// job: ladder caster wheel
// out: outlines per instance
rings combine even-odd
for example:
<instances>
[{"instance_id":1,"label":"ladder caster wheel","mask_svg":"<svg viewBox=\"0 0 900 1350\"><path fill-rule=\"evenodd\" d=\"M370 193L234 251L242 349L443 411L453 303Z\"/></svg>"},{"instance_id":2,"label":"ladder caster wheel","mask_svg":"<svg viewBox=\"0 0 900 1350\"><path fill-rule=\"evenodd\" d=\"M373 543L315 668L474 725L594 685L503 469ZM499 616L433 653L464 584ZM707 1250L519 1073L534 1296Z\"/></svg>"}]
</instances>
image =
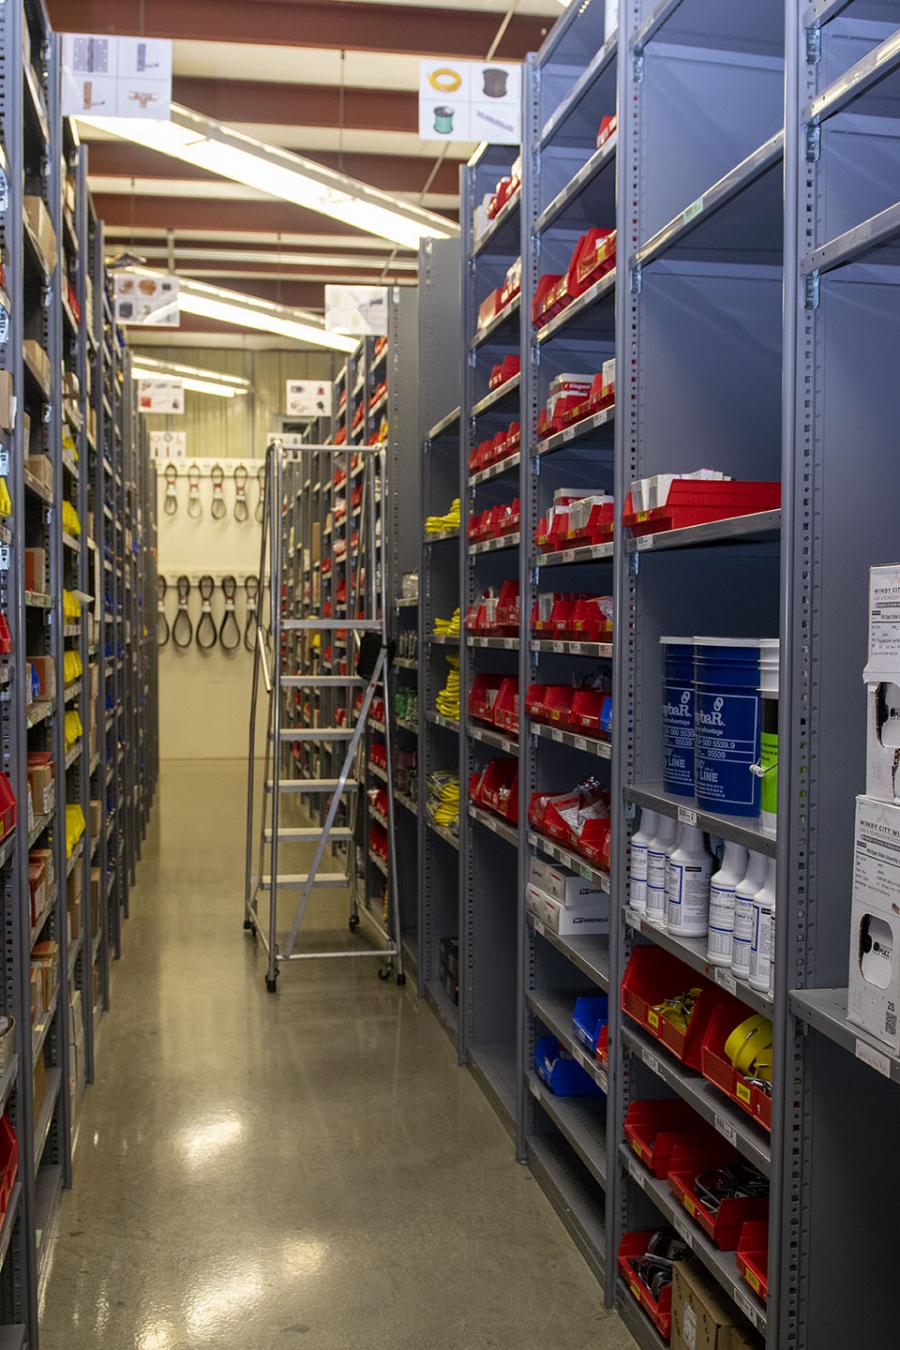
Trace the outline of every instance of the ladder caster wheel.
<instances>
[{"instance_id":1,"label":"ladder caster wheel","mask_svg":"<svg viewBox=\"0 0 900 1350\"><path fill-rule=\"evenodd\" d=\"M378 969L378 976L381 981L386 981L390 978L391 972L391 966L384 966Z\"/></svg>"},{"instance_id":2,"label":"ladder caster wheel","mask_svg":"<svg viewBox=\"0 0 900 1350\"><path fill-rule=\"evenodd\" d=\"M269 993L275 993L277 989L277 977L272 979L266 976L266 988Z\"/></svg>"},{"instance_id":3,"label":"ladder caster wheel","mask_svg":"<svg viewBox=\"0 0 900 1350\"><path fill-rule=\"evenodd\" d=\"M405 972L398 972L396 978L396 982L398 986L405 986L406 982L406 977Z\"/></svg>"},{"instance_id":4,"label":"ladder caster wheel","mask_svg":"<svg viewBox=\"0 0 900 1350\"><path fill-rule=\"evenodd\" d=\"M359 916L354 914L349 917L349 927L350 931L355 931L359 926Z\"/></svg>"},{"instance_id":5,"label":"ladder caster wheel","mask_svg":"<svg viewBox=\"0 0 900 1350\"><path fill-rule=\"evenodd\" d=\"M254 926L251 920L245 919L243 923L243 927L244 931L255 932Z\"/></svg>"}]
</instances>

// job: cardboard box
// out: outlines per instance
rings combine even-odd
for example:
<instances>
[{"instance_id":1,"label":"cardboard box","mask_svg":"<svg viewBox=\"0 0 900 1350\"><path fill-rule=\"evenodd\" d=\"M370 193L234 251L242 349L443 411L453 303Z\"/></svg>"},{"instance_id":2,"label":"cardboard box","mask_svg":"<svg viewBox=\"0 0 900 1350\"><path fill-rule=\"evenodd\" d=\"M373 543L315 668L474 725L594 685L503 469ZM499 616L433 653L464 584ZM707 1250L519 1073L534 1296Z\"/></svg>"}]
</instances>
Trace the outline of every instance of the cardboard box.
<instances>
[{"instance_id":1,"label":"cardboard box","mask_svg":"<svg viewBox=\"0 0 900 1350\"><path fill-rule=\"evenodd\" d=\"M90 825L90 836L92 840L100 836L102 825L102 808L100 800L91 800L89 817Z\"/></svg>"},{"instance_id":2,"label":"cardboard box","mask_svg":"<svg viewBox=\"0 0 900 1350\"><path fill-rule=\"evenodd\" d=\"M53 478L53 467L49 456L45 454L29 455L25 459L26 468L40 484L52 493L54 485Z\"/></svg>"},{"instance_id":3,"label":"cardboard box","mask_svg":"<svg viewBox=\"0 0 900 1350\"><path fill-rule=\"evenodd\" d=\"M526 907L540 923L561 936L608 934L610 925L608 899L604 895L602 903L597 898L581 906L566 906L532 884L526 887Z\"/></svg>"},{"instance_id":4,"label":"cardboard box","mask_svg":"<svg viewBox=\"0 0 900 1350\"><path fill-rule=\"evenodd\" d=\"M53 850L49 848L39 848L35 847L30 850L29 857L29 861L39 861L43 862L46 872L48 887L52 887L55 880L55 864Z\"/></svg>"},{"instance_id":5,"label":"cardboard box","mask_svg":"<svg viewBox=\"0 0 900 1350\"><path fill-rule=\"evenodd\" d=\"M30 903L30 923L34 925L45 906L49 892L47 877L47 870L45 864L39 860L29 861L28 868Z\"/></svg>"},{"instance_id":6,"label":"cardboard box","mask_svg":"<svg viewBox=\"0 0 900 1350\"><path fill-rule=\"evenodd\" d=\"M99 695L99 667L98 663L94 662L89 664L88 670L89 690L89 699L96 700Z\"/></svg>"},{"instance_id":7,"label":"cardboard box","mask_svg":"<svg viewBox=\"0 0 900 1350\"><path fill-rule=\"evenodd\" d=\"M34 672L36 672L40 687L40 699L51 699L55 697L56 690L55 667L55 662L52 656L30 656L28 659Z\"/></svg>"},{"instance_id":8,"label":"cardboard box","mask_svg":"<svg viewBox=\"0 0 900 1350\"><path fill-rule=\"evenodd\" d=\"M32 339L24 339L23 344L23 352L45 389L49 389L51 378L51 369L49 357L39 342Z\"/></svg>"},{"instance_id":9,"label":"cardboard box","mask_svg":"<svg viewBox=\"0 0 900 1350\"><path fill-rule=\"evenodd\" d=\"M675 1262L673 1278L671 1350L762 1350L762 1341L749 1327L732 1301L728 1300L705 1272L686 1262Z\"/></svg>"},{"instance_id":10,"label":"cardboard box","mask_svg":"<svg viewBox=\"0 0 900 1350\"><path fill-rule=\"evenodd\" d=\"M900 1006L900 868L896 862L900 852L900 807L864 795L857 798L855 833L848 989L848 1019L896 1051L900 1051L898 1012Z\"/></svg>"},{"instance_id":11,"label":"cardboard box","mask_svg":"<svg viewBox=\"0 0 900 1350\"><path fill-rule=\"evenodd\" d=\"M885 680L900 683L900 564L870 567L869 573L868 654L864 677L866 683L877 683Z\"/></svg>"},{"instance_id":12,"label":"cardboard box","mask_svg":"<svg viewBox=\"0 0 900 1350\"><path fill-rule=\"evenodd\" d=\"M312 522L310 554L312 563L321 562L321 524L318 522Z\"/></svg>"},{"instance_id":13,"label":"cardboard box","mask_svg":"<svg viewBox=\"0 0 900 1350\"><path fill-rule=\"evenodd\" d=\"M25 195L23 204L25 217L29 224L47 271L52 273L57 261L57 243L55 231L49 213L41 197Z\"/></svg>"},{"instance_id":14,"label":"cardboard box","mask_svg":"<svg viewBox=\"0 0 900 1350\"><path fill-rule=\"evenodd\" d=\"M33 1121L36 1129L46 1096L47 1085L46 1080L46 1071L43 1051L38 1057L33 1070Z\"/></svg>"},{"instance_id":15,"label":"cardboard box","mask_svg":"<svg viewBox=\"0 0 900 1350\"><path fill-rule=\"evenodd\" d=\"M69 900L67 904L68 930L68 938L70 943L75 943L82 931L82 906L80 897L76 902Z\"/></svg>"},{"instance_id":16,"label":"cardboard box","mask_svg":"<svg viewBox=\"0 0 900 1350\"><path fill-rule=\"evenodd\" d=\"M28 761L28 778L34 810L39 814L46 814L53 809L55 802L55 770L50 752L31 752Z\"/></svg>"},{"instance_id":17,"label":"cardboard box","mask_svg":"<svg viewBox=\"0 0 900 1350\"><path fill-rule=\"evenodd\" d=\"M100 867L93 867L90 875L91 885L91 932L94 937L100 932L101 872Z\"/></svg>"},{"instance_id":18,"label":"cardboard box","mask_svg":"<svg viewBox=\"0 0 900 1350\"><path fill-rule=\"evenodd\" d=\"M608 897L599 885L576 875L566 868L536 856L530 859L529 882L562 905L583 907L590 901L601 897L608 910Z\"/></svg>"},{"instance_id":19,"label":"cardboard box","mask_svg":"<svg viewBox=\"0 0 900 1350\"><path fill-rule=\"evenodd\" d=\"M24 552L25 556L25 587L28 590L46 594L48 590L47 579L47 557L46 550L42 548L26 548Z\"/></svg>"},{"instance_id":20,"label":"cardboard box","mask_svg":"<svg viewBox=\"0 0 900 1350\"><path fill-rule=\"evenodd\" d=\"M15 406L14 385L12 375L9 371L0 371L0 430L10 434L14 429L15 421Z\"/></svg>"},{"instance_id":21,"label":"cardboard box","mask_svg":"<svg viewBox=\"0 0 900 1350\"><path fill-rule=\"evenodd\" d=\"M895 803L900 802L900 682L883 681L867 684L866 793L868 797Z\"/></svg>"}]
</instances>

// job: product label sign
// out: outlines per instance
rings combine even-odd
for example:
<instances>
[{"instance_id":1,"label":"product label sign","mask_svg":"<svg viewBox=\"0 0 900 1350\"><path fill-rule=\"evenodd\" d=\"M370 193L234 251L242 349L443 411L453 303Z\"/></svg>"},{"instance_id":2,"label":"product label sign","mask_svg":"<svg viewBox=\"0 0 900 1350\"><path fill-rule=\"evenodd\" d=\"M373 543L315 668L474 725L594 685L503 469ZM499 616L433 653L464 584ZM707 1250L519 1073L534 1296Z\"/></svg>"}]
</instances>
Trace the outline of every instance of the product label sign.
<instances>
[{"instance_id":1,"label":"product label sign","mask_svg":"<svg viewBox=\"0 0 900 1350\"><path fill-rule=\"evenodd\" d=\"M328 417L332 415L333 399L333 383L328 381L310 380L286 380L286 415L307 418Z\"/></svg>"},{"instance_id":2,"label":"product label sign","mask_svg":"<svg viewBox=\"0 0 900 1350\"><path fill-rule=\"evenodd\" d=\"M450 58L424 58L420 61L419 82L419 135L422 140L483 142L518 145L521 139L521 65L491 61L462 61Z\"/></svg>"},{"instance_id":3,"label":"product label sign","mask_svg":"<svg viewBox=\"0 0 900 1350\"><path fill-rule=\"evenodd\" d=\"M115 286L114 297L116 322L123 325L135 325L176 328L180 326L179 295L179 279L173 275L143 276L127 272L115 274Z\"/></svg>"},{"instance_id":4,"label":"product label sign","mask_svg":"<svg viewBox=\"0 0 900 1350\"><path fill-rule=\"evenodd\" d=\"M667 680L664 685L663 696L664 776L664 785L668 791L693 794L694 780L694 692L691 686L672 682Z\"/></svg>"},{"instance_id":5,"label":"product label sign","mask_svg":"<svg viewBox=\"0 0 900 1350\"><path fill-rule=\"evenodd\" d=\"M146 414L158 414L183 415L185 407L184 382L180 379L157 379L141 379L138 383L140 412Z\"/></svg>"},{"instance_id":6,"label":"product label sign","mask_svg":"<svg viewBox=\"0 0 900 1350\"><path fill-rule=\"evenodd\" d=\"M755 694L697 691L695 697L695 747L697 796L703 806L708 803L724 811L734 807L751 808L759 801L759 780L750 770L750 765L758 760L760 727L759 714L759 697Z\"/></svg>"},{"instance_id":7,"label":"product label sign","mask_svg":"<svg viewBox=\"0 0 900 1350\"><path fill-rule=\"evenodd\" d=\"M152 459L178 459L182 460L186 458L186 433L182 431L151 431L150 436L150 451Z\"/></svg>"},{"instance_id":8,"label":"product label sign","mask_svg":"<svg viewBox=\"0 0 900 1350\"><path fill-rule=\"evenodd\" d=\"M170 113L172 91L173 45L170 40L69 33L63 35L62 112L64 116L111 118L148 118L165 120Z\"/></svg>"},{"instance_id":9,"label":"product label sign","mask_svg":"<svg viewBox=\"0 0 900 1350\"><path fill-rule=\"evenodd\" d=\"M325 286L325 328L330 332L337 332L353 335L387 335L387 288L383 286L332 285Z\"/></svg>"}]
</instances>

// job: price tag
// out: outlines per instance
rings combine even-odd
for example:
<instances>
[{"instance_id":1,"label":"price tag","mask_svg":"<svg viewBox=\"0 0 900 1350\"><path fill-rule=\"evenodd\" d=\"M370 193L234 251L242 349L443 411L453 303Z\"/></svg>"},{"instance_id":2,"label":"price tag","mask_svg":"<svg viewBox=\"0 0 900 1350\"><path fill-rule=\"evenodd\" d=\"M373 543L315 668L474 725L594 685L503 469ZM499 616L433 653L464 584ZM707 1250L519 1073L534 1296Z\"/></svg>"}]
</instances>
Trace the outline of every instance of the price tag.
<instances>
[{"instance_id":1,"label":"price tag","mask_svg":"<svg viewBox=\"0 0 900 1350\"><path fill-rule=\"evenodd\" d=\"M588 748L588 744L587 739L581 736L573 736L573 747L586 751Z\"/></svg>"},{"instance_id":2,"label":"price tag","mask_svg":"<svg viewBox=\"0 0 900 1350\"><path fill-rule=\"evenodd\" d=\"M646 1184L646 1176L641 1166L636 1160L629 1158L627 1164L629 1174L636 1184L644 1191Z\"/></svg>"},{"instance_id":3,"label":"price tag","mask_svg":"<svg viewBox=\"0 0 900 1350\"><path fill-rule=\"evenodd\" d=\"M572 1052L573 1057L580 1066L586 1071L588 1071L588 1060L584 1051L578 1045L573 1045Z\"/></svg>"},{"instance_id":4,"label":"price tag","mask_svg":"<svg viewBox=\"0 0 900 1350\"><path fill-rule=\"evenodd\" d=\"M748 1319L755 1328L758 1324L757 1312L749 1296L741 1285L735 1284L733 1288L734 1301L738 1307Z\"/></svg>"},{"instance_id":5,"label":"price tag","mask_svg":"<svg viewBox=\"0 0 900 1350\"><path fill-rule=\"evenodd\" d=\"M654 538L653 534L646 534L637 537L636 544L636 550L639 552L649 550L653 548Z\"/></svg>"},{"instance_id":6,"label":"price tag","mask_svg":"<svg viewBox=\"0 0 900 1350\"><path fill-rule=\"evenodd\" d=\"M584 649L586 644L579 642L574 642L571 647L572 654L587 654Z\"/></svg>"},{"instance_id":7,"label":"price tag","mask_svg":"<svg viewBox=\"0 0 900 1350\"><path fill-rule=\"evenodd\" d=\"M573 548L569 548L562 551L562 561L565 563L569 563L575 561L575 554L576 550Z\"/></svg>"},{"instance_id":8,"label":"price tag","mask_svg":"<svg viewBox=\"0 0 900 1350\"><path fill-rule=\"evenodd\" d=\"M7 477L9 472L9 450L5 447L0 447L0 476Z\"/></svg>"},{"instance_id":9,"label":"price tag","mask_svg":"<svg viewBox=\"0 0 900 1350\"><path fill-rule=\"evenodd\" d=\"M545 936L545 927L542 921L535 918L533 921L533 927L535 932L541 936Z\"/></svg>"},{"instance_id":10,"label":"price tag","mask_svg":"<svg viewBox=\"0 0 900 1350\"><path fill-rule=\"evenodd\" d=\"M732 994L736 993L737 985L735 977L730 970L723 968L717 968L715 974L715 980L716 984Z\"/></svg>"},{"instance_id":11,"label":"price tag","mask_svg":"<svg viewBox=\"0 0 900 1350\"><path fill-rule=\"evenodd\" d=\"M891 1062L888 1056L880 1052L863 1041L858 1039L856 1043L855 1054L857 1058L880 1074L888 1078L891 1078Z\"/></svg>"},{"instance_id":12,"label":"price tag","mask_svg":"<svg viewBox=\"0 0 900 1350\"><path fill-rule=\"evenodd\" d=\"M696 826L697 822L697 814L696 810L679 805L677 812L678 821L683 824L690 826Z\"/></svg>"},{"instance_id":13,"label":"price tag","mask_svg":"<svg viewBox=\"0 0 900 1350\"><path fill-rule=\"evenodd\" d=\"M655 1073L659 1073L659 1063L658 1058L653 1052L646 1048L642 1048L641 1053L641 1057L645 1065Z\"/></svg>"},{"instance_id":14,"label":"price tag","mask_svg":"<svg viewBox=\"0 0 900 1350\"><path fill-rule=\"evenodd\" d=\"M501 748L505 750L506 752L511 753L515 750L512 742L505 738L502 738L501 743Z\"/></svg>"},{"instance_id":15,"label":"price tag","mask_svg":"<svg viewBox=\"0 0 900 1350\"><path fill-rule=\"evenodd\" d=\"M693 1249L694 1241L693 1231L687 1222L679 1217L673 1216L673 1226L678 1234L690 1249Z\"/></svg>"},{"instance_id":16,"label":"price tag","mask_svg":"<svg viewBox=\"0 0 900 1350\"><path fill-rule=\"evenodd\" d=\"M737 1141L737 1132L735 1127L726 1119L716 1113L714 1116L714 1124L716 1131L732 1145L736 1145Z\"/></svg>"}]
</instances>

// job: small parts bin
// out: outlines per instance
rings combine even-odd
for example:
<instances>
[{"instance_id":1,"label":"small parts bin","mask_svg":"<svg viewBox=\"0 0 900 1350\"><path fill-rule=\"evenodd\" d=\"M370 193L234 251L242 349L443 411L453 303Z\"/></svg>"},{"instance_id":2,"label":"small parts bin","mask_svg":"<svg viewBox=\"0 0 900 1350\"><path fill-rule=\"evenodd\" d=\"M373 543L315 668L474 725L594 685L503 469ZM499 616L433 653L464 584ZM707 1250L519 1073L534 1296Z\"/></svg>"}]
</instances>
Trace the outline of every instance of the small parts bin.
<instances>
[{"instance_id":1,"label":"small parts bin","mask_svg":"<svg viewBox=\"0 0 900 1350\"><path fill-rule=\"evenodd\" d=\"M516 453L520 447L520 422L513 421L505 428L500 430L492 437L488 437L471 450L468 463L470 472L475 473L502 461Z\"/></svg>"},{"instance_id":2,"label":"small parts bin","mask_svg":"<svg viewBox=\"0 0 900 1350\"><path fill-rule=\"evenodd\" d=\"M470 782L469 796L474 803L515 824L518 820L518 766L515 760L507 758L496 758L489 761L482 772L474 774Z\"/></svg>"},{"instance_id":3,"label":"small parts bin","mask_svg":"<svg viewBox=\"0 0 900 1350\"><path fill-rule=\"evenodd\" d=\"M601 1032L608 1024L608 999L606 995L586 996L576 998L573 1013L573 1030L576 1038L589 1049L592 1055L596 1056L598 1043Z\"/></svg>"},{"instance_id":4,"label":"small parts bin","mask_svg":"<svg viewBox=\"0 0 900 1350\"><path fill-rule=\"evenodd\" d=\"M673 477L667 488L664 484L665 501L647 509L638 509L631 491L627 495L623 515L623 524L635 536L660 532L777 509L781 503L781 487L779 482L738 481L723 479L701 479Z\"/></svg>"},{"instance_id":5,"label":"small parts bin","mask_svg":"<svg viewBox=\"0 0 900 1350\"><path fill-rule=\"evenodd\" d=\"M5 614L0 613L0 655L5 656L11 654L13 647L11 635Z\"/></svg>"},{"instance_id":6,"label":"small parts bin","mask_svg":"<svg viewBox=\"0 0 900 1350\"><path fill-rule=\"evenodd\" d=\"M603 116L597 133L596 144L597 148L602 147L610 138L616 134L617 128L617 114L608 114Z\"/></svg>"},{"instance_id":7,"label":"small parts bin","mask_svg":"<svg viewBox=\"0 0 900 1350\"><path fill-rule=\"evenodd\" d=\"M685 1210L719 1250L732 1251L737 1247L744 1224L750 1221L763 1221L768 1217L769 1194L745 1196L718 1195L705 1205L702 1185L705 1180L714 1178L718 1170L730 1169L738 1179L744 1174L760 1186L765 1186L764 1178L740 1158L736 1151L720 1140L718 1148L713 1148L700 1162L690 1146L676 1145L667 1176L668 1184Z\"/></svg>"},{"instance_id":8,"label":"small parts bin","mask_svg":"<svg viewBox=\"0 0 900 1350\"><path fill-rule=\"evenodd\" d=\"M754 1014L744 1005L729 995L722 995L705 1030L701 1050L703 1075L749 1115L767 1129L771 1130L771 1096L759 1085L771 1076L772 1025L769 1019Z\"/></svg>"},{"instance_id":9,"label":"small parts bin","mask_svg":"<svg viewBox=\"0 0 900 1350\"><path fill-rule=\"evenodd\" d=\"M768 1289L767 1271L768 1267L768 1221L754 1220L744 1224L737 1244L736 1255L737 1266L747 1284L762 1301L767 1301Z\"/></svg>"},{"instance_id":10,"label":"small parts bin","mask_svg":"<svg viewBox=\"0 0 900 1350\"><path fill-rule=\"evenodd\" d=\"M467 709L469 716L494 725L494 707L503 677L498 674L478 674L475 678L468 696Z\"/></svg>"},{"instance_id":11,"label":"small parts bin","mask_svg":"<svg viewBox=\"0 0 900 1350\"><path fill-rule=\"evenodd\" d=\"M0 839L4 839L14 828L16 824L17 814L16 802L11 785L5 773L0 772Z\"/></svg>"},{"instance_id":12,"label":"small parts bin","mask_svg":"<svg viewBox=\"0 0 900 1350\"><path fill-rule=\"evenodd\" d=\"M690 1251L685 1244L667 1230L645 1230L622 1235L618 1253L618 1265L634 1299L646 1312L666 1344L670 1340L672 1316L672 1297L671 1268L667 1277L662 1278L655 1291L645 1281L641 1259L651 1255L653 1243L657 1248L662 1240L666 1245L666 1254L672 1259L684 1259ZM673 1258L670 1254L673 1250L678 1254Z\"/></svg>"},{"instance_id":13,"label":"small parts bin","mask_svg":"<svg viewBox=\"0 0 900 1350\"><path fill-rule=\"evenodd\" d=\"M593 227L580 237L572 254L565 274L546 274L539 278L532 303L532 319L535 327L539 329L567 307L601 277L614 269L616 258L616 230Z\"/></svg>"},{"instance_id":14,"label":"small parts bin","mask_svg":"<svg viewBox=\"0 0 900 1350\"><path fill-rule=\"evenodd\" d=\"M606 871L609 866L610 825L608 796L604 793L596 791L593 782L588 782L567 793L553 795L539 792L532 795L529 807L529 822L536 831L587 858Z\"/></svg>"},{"instance_id":15,"label":"small parts bin","mask_svg":"<svg viewBox=\"0 0 900 1350\"><path fill-rule=\"evenodd\" d=\"M603 1096L602 1090L586 1071L572 1057L562 1044L553 1035L537 1039L534 1052L534 1066L538 1075L555 1096Z\"/></svg>"},{"instance_id":16,"label":"small parts bin","mask_svg":"<svg viewBox=\"0 0 900 1350\"><path fill-rule=\"evenodd\" d=\"M519 730L519 709L518 678L505 677L501 683L494 706L494 717L495 725L501 730L517 737Z\"/></svg>"},{"instance_id":17,"label":"small parts bin","mask_svg":"<svg viewBox=\"0 0 900 1350\"><path fill-rule=\"evenodd\" d=\"M625 1137L635 1155L655 1177L662 1180L666 1178L676 1144L694 1148L701 1163L705 1152L709 1154L710 1147L718 1147L721 1141L714 1131L680 1098L631 1102L627 1112L624 1125Z\"/></svg>"},{"instance_id":18,"label":"small parts bin","mask_svg":"<svg viewBox=\"0 0 900 1350\"><path fill-rule=\"evenodd\" d=\"M0 1120L0 1219L5 1216L9 1206L12 1191L18 1171L18 1143L16 1133L8 1115L4 1114Z\"/></svg>"},{"instance_id":19,"label":"small parts bin","mask_svg":"<svg viewBox=\"0 0 900 1350\"><path fill-rule=\"evenodd\" d=\"M512 502L491 507L471 517L468 528L468 539L472 542L478 542L489 539L499 538L518 531L520 522L520 507L519 498L515 497Z\"/></svg>"},{"instance_id":20,"label":"small parts bin","mask_svg":"<svg viewBox=\"0 0 900 1350\"><path fill-rule=\"evenodd\" d=\"M502 361L492 367L488 381L489 391L495 391L520 374L521 366L521 360L519 356L508 355L503 357Z\"/></svg>"},{"instance_id":21,"label":"small parts bin","mask_svg":"<svg viewBox=\"0 0 900 1350\"><path fill-rule=\"evenodd\" d=\"M701 1069L701 1045L708 1022L720 996L717 990L671 954L651 943L635 947L622 980L621 989L621 1005L623 1010L653 1036L664 1043L677 1058L697 1072Z\"/></svg>"},{"instance_id":22,"label":"small parts bin","mask_svg":"<svg viewBox=\"0 0 900 1350\"><path fill-rule=\"evenodd\" d=\"M518 632L519 614L519 585L517 581L506 581L502 584L499 595L487 590L468 610L465 621L466 631L474 635L516 636Z\"/></svg>"}]
</instances>

